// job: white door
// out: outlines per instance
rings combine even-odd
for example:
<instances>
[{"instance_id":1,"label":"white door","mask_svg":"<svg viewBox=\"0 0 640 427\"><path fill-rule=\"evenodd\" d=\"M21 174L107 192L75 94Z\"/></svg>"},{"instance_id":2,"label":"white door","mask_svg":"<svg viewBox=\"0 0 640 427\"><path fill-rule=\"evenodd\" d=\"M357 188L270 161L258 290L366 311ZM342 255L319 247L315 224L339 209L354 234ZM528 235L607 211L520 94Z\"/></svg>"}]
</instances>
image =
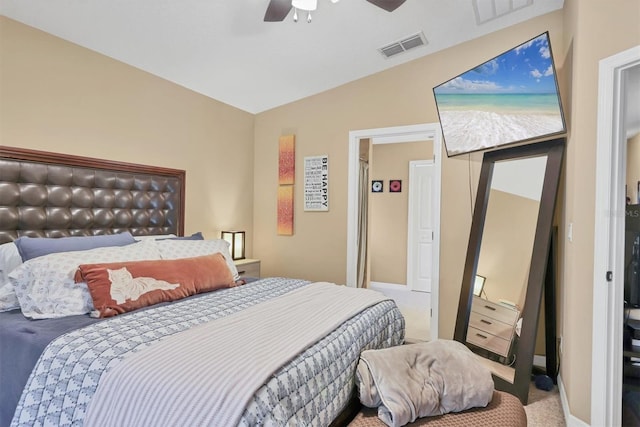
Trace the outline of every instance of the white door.
<instances>
[{"instance_id":1,"label":"white door","mask_svg":"<svg viewBox=\"0 0 640 427\"><path fill-rule=\"evenodd\" d=\"M434 162L430 160L423 160L419 161L410 161L409 166L409 191L408 224L407 273L407 285L411 291L431 292L433 276L434 226L433 206L434 184Z\"/></svg>"}]
</instances>

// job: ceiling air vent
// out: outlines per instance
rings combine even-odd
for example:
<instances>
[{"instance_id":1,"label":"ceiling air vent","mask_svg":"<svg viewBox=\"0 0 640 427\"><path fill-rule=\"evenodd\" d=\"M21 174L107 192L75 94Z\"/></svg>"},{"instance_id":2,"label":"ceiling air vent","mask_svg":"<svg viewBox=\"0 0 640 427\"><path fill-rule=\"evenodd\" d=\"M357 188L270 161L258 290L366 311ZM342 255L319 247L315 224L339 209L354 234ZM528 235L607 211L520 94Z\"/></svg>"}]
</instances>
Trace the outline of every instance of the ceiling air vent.
<instances>
[{"instance_id":1,"label":"ceiling air vent","mask_svg":"<svg viewBox=\"0 0 640 427\"><path fill-rule=\"evenodd\" d=\"M492 20L514 12L525 7L533 5L533 0L474 0L473 3L474 10L476 17L477 24L480 25Z\"/></svg>"},{"instance_id":2,"label":"ceiling air vent","mask_svg":"<svg viewBox=\"0 0 640 427\"><path fill-rule=\"evenodd\" d=\"M378 50L387 58L394 56L401 53L427 44L427 40L422 32L419 32L404 39L385 46Z\"/></svg>"}]
</instances>

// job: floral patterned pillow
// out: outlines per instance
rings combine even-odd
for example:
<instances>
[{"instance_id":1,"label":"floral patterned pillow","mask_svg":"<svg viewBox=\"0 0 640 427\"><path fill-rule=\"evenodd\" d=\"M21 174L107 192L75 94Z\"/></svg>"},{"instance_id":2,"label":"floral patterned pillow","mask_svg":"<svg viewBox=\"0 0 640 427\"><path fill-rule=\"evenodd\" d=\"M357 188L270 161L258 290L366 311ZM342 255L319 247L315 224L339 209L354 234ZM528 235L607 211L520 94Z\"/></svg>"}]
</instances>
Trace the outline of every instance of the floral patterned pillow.
<instances>
[{"instance_id":1,"label":"floral patterned pillow","mask_svg":"<svg viewBox=\"0 0 640 427\"><path fill-rule=\"evenodd\" d=\"M89 263L96 263L161 259L160 253L155 245L155 241L144 241L139 243L118 247L104 247L84 251L64 252L55 253L32 259L27 261L10 273L9 278L14 287L22 311L25 316L35 319L54 318L88 313L94 308L86 283L75 283L74 276L79 265Z\"/></svg>"},{"instance_id":2,"label":"floral patterned pillow","mask_svg":"<svg viewBox=\"0 0 640 427\"><path fill-rule=\"evenodd\" d=\"M9 273L22 264L22 260L17 247L13 242L0 245L0 312L19 308L19 304L15 292L13 285L9 282Z\"/></svg>"},{"instance_id":3,"label":"floral patterned pillow","mask_svg":"<svg viewBox=\"0 0 640 427\"><path fill-rule=\"evenodd\" d=\"M229 249L229 243L221 239L213 239L211 240L160 240L155 242L160 252L163 259L173 259L194 257L216 253L221 253L224 257L233 275L235 281L239 280L239 276L237 268L231 257Z\"/></svg>"}]
</instances>

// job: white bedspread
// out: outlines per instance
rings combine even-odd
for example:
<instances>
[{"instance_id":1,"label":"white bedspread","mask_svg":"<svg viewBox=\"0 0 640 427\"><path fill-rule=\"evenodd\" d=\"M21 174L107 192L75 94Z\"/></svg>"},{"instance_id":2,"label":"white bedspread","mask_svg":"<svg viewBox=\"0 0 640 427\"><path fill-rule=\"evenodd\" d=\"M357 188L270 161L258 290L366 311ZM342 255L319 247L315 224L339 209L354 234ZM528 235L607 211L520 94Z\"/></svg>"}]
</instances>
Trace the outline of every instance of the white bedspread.
<instances>
[{"instance_id":1,"label":"white bedspread","mask_svg":"<svg viewBox=\"0 0 640 427\"><path fill-rule=\"evenodd\" d=\"M89 405L85 419L85 426L157 426L194 425L229 426L236 425L248 401L256 390L281 366L348 319L366 308L386 299L382 294L371 290L349 288L324 282L313 284L225 317L166 338L129 357L102 376L96 394Z\"/></svg>"}]
</instances>

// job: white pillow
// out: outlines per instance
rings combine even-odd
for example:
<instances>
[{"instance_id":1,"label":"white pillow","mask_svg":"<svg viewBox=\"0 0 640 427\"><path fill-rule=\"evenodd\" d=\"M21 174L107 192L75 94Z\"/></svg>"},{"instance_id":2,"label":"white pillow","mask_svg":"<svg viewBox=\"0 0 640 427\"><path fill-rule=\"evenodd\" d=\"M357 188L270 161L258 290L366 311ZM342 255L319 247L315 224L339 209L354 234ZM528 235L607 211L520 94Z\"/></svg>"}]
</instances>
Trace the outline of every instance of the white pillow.
<instances>
[{"instance_id":1,"label":"white pillow","mask_svg":"<svg viewBox=\"0 0 640 427\"><path fill-rule=\"evenodd\" d=\"M227 241L220 239L213 239L211 240L157 240L155 243L160 251L161 255L163 259L172 259L187 258L217 253L221 253L224 257L236 282L240 277L236 266L231 257L229 249L230 245Z\"/></svg>"},{"instance_id":2,"label":"white pillow","mask_svg":"<svg viewBox=\"0 0 640 427\"><path fill-rule=\"evenodd\" d=\"M81 251L64 252L54 253L32 259L25 262L8 275L13 286L23 314L27 317L35 319L54 318L89 313L93 308L92 300L86 283L75 283L74 276L80 264L161 259L160 253L155 245L155 241L145 241L137 243L118 247L104 247Z\"/></svg>"},{"instance_id":3,"label":"white pillow","mask_svg":"<svg viewBox=\"0 0 640 427\"><path fill-rule=\"evenodd\" d=\"M19 307L19 305L13 285L9 282L9 273L22 264L22 260L16 245L12 242L11 242L0 245L0 312L15 309Z\"/></svg>"}]
</instances>

